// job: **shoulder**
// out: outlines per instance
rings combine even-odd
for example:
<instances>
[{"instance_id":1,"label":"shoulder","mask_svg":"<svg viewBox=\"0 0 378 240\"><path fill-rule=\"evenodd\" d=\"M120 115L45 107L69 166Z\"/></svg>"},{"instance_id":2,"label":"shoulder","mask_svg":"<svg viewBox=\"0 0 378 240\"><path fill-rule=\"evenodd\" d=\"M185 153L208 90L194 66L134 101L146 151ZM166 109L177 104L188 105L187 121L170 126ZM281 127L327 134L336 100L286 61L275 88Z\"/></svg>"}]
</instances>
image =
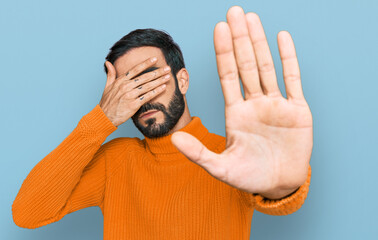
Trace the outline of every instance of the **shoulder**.
<instances>
[{"instance_id":1,"label":"shoulder","mask_svg":"<svg viewBox=\"0 0 378 240\"><path fill-rule=\"evenodd\" d=\"M126 137L118 137L120 138L115 138L109 141L102 145L103 150L104 149L106 157L106 162L107 176L109 177L114 174L114 173L125 161L129 155L138 152L143 151L144 147L142 140L136 137L132 138Z\"/></svg>"}]
</instances>

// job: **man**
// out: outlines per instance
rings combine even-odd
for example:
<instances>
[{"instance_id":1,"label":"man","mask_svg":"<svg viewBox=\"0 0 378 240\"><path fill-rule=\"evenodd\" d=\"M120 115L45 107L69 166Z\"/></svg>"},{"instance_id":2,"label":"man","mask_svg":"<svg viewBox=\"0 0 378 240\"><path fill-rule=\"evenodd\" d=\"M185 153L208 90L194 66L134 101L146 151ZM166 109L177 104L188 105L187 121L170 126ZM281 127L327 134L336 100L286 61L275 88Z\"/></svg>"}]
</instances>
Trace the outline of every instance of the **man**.
<instances>
[{"instance_id":1,"label":"man","mask_svg":"<svg viewBox=\"0 0 378 240\"><path fill-rule=\"evenodd\" d=\"M199 117L190 115L185 95L188 89L189 78L180 49L166 33L152 29L138 29L126 35L111 48L105 63L107 80L103 96L99 104L80 120L73 132L55 149L34 167L25 180L12 206L14 222L20 227L35 228L60 220L67 214L90 206L99 206L104 216L104 239L249 239L251 221L254 209L267 214L282 215L293 213L301 207L308 193L311 175L310 160L312 149L312 116L302 92L298 63L292 39L287 32L279 32L278 45L282 60L287 99L282 96L278 87L272 59L261 23L256 13L245 13L240 7L234 6L227 12L227 22L220 22L215 26L214 41L218 71L225 100L226 137L211 133L203 126ZM130 118L146 139L122 137L114 139L102 145L108 135ZM240 92L239 75L242 81L245 97Z\"/></svg>"}]
</instances>

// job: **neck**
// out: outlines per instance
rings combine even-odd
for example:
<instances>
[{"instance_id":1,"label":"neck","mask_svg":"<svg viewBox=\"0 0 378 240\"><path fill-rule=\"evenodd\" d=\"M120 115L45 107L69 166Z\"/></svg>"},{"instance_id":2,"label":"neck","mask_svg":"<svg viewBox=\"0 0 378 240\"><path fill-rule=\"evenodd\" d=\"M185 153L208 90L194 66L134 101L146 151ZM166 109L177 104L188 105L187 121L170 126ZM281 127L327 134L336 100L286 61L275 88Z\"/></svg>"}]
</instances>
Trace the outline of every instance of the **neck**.
<instances>
[{"instance_id":1,"label":"neck","mask_svg":"<svg viewBox=\"0 0 378 240\"><path fill-rule=\"evenodd\" d=\"M167 160L178 159L185 159L184 155L174 146L171 140L172 134L156 138L150 138L146 137L143 140L145 147L156 157L161 156L165 156L162 158L167 158ZM186 132L193 136L200 141L204 142L207 135L208 137L209 132L205 126L202 123L199 117L194 116L190 122L182 128L178 130ZM171 155L171 157L167 157L167 155Z\"/></svg>"},{"instance_id":2,"label":"neck","mask_svg":"<svg viewBox=\"0 0 378 240\"><path fill-rule=\"evenodd\" d=\"M180 130L189 133L200 141L203 142L205 138L209 133L208 129L203 125L199 117L191 117L188 109L187 104L185 104L185 108L184 112L177 123L175 127L170 131L168 135L156 138L150 138L146 137L143 139L143 143L146 148L150 152L157 158L161 159L162 162L165 159L169 161L176 159L180 159L178 161L186 159L184 155L174 146L171 140L172 134L176 131ZM184 97L185 103L186 103L186 99ZM161 158L157 156L164 156ZM183 162L189 162L188 160ZM167 157L169 155L172 157Z\"/></svg>"}]
</instances>

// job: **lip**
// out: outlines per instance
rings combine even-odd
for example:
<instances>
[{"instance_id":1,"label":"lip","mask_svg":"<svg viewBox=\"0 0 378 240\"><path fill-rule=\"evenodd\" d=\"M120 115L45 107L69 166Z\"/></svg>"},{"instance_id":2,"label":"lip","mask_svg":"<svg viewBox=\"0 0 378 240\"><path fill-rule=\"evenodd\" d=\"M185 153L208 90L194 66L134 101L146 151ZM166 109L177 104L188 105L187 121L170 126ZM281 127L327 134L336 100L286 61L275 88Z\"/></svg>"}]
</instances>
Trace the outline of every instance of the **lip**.
<instances>
[{"instance_id":1,"label":"lip","mask_svg":"<svg viewBox=\"0 0 378 240\"><path fill-rule=\"evenodd\" d=\"M140 118L146 118L152 115L157 112L159 111L157 110L151 110L146 112L141 115L140 114Z\"/></svg>"}]
</instances>

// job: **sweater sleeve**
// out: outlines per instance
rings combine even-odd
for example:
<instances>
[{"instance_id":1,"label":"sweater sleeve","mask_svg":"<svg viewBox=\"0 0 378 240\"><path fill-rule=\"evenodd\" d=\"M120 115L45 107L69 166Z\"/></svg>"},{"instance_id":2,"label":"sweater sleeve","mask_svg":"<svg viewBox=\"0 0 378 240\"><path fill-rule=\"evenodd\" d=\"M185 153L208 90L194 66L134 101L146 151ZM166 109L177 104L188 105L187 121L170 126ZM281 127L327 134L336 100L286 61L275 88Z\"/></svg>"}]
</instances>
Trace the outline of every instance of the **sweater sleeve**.
<instances>
[{"instance_id":1,"label":"sweater sleeve","mask_svg":"<svg viewBox=\"0 0 378 240\"><path fill-rule=\"evenodd\" d=\"M111 133L117 129L117 128L107 117L98 104L92 110L81 118L76 127L56 148L35 165L23 182L19 191L12 205L13 222L20 227L33 229L58 221L66 215L83 208L94 206L99 206L102 202L105 188L106 178L106 166L105 156L108 143L101 145Z\"/></svg>"},{"instance_id":2,"label":"sweater sleeve","mask_svg":"<svg viewBox=\"0 0 378 240\"><path fill-rule=\"evenodd\" d=\"M258 194L248 193L244 191L237 189L242 199L246 202L247 206L255 209L260 212L271 215L287 215L293 213L299 209L303 205L309 191L309 187L311 178L311 166L309 166L308 174L305 183L300 186L296 191L289 195L284 198L275 200L265 198Z\"/></svg>"}]
</instances>

